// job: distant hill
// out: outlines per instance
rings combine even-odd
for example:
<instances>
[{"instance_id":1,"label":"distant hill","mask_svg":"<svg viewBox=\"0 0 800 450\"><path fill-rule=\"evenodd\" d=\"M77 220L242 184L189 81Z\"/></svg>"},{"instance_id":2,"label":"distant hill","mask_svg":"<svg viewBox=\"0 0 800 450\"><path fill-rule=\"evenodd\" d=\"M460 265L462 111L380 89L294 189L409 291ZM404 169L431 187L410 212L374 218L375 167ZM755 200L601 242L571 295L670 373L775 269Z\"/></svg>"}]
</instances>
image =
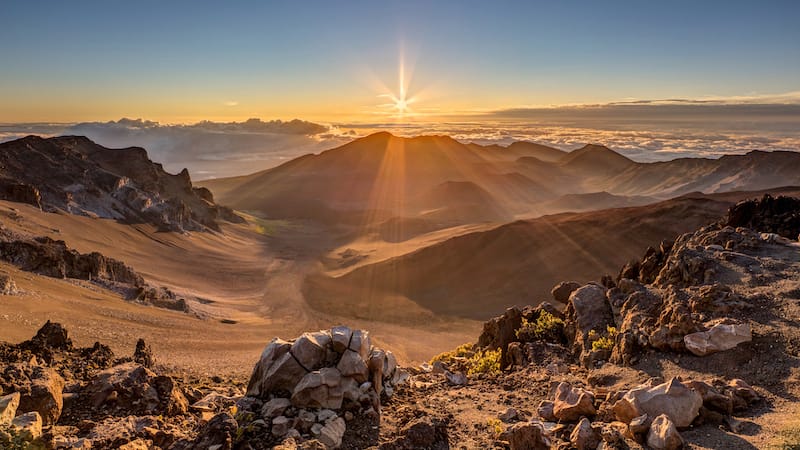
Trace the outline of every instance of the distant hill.
<instances>
[{"instance_id":1,"label":"distant hill","mask_svg":"<svg viewBox=\"0 0 800 450\"><path fill-rule=\"evenodd\" d=\"M143 148L110 149L99 145L84 137L69 136L44 139L33 135L24 138L0 144L0 198L32 204L46 211L63 211L68 213L115 219L131 223L152 223L163 229L176 231L189 230L219 229L217 220L242 221L230 209L216 205L210 190L194 186L186 169L175 175L166 173L160 164L152 162Z\"/></svg>"},{"instance_id":2,"label":"distant hill","mask_svg":"<svg viewBox=\"0 0 800 450\"><path fill-rule=\"evenodd\" d=\"M434 216L459 224L478 222L498 222L562 211L593 210L611 207L639 205L651 201L670 198L696 191L715 193L739 190L748 191L800 184L800 152L754 152L715 159L687 158L655 163L638 163L602 145L590 144L569 152L533 143L519 142L508 146L464 144L446 136L397 137L383 131L315 155L305 155L275 168L241 177L204 181L203 185L208 187L225 203L239 209L260 211L270 217L300 217L335 223L378 223L393 217L420 218L438 211ZM463 192L432 196L431 192L449 184L451 188L471 186Z\"/></svg>"}]
</instances>

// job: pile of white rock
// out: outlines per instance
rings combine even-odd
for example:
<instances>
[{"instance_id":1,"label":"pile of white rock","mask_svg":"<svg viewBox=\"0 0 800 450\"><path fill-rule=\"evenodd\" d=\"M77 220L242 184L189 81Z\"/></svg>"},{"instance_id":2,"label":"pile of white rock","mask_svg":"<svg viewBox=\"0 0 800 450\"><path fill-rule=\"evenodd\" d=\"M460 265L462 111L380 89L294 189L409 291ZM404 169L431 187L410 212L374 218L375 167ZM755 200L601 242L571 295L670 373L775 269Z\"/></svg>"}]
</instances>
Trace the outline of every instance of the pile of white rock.
<instances>
[{"instance_id":1,"label":"pile of white rock","mask_svg":"<svg viewBox=\"0 0 800 450\"><path fill-rule=\"evenodd\" d=\"M292 341L273 339L265 348L251 375L245 399L251 399L254 404L260 404L260 419L276 438L288 437L317 439L329 448L338 448L346 428L346 420L358 415L379 417L381 396L392 396L395 386L407 380L408 374L399 368L394 354L371 345L369 333L363 330L353 330L343 325L326 330L304 334Z\"/></svg>"}]
</instances>

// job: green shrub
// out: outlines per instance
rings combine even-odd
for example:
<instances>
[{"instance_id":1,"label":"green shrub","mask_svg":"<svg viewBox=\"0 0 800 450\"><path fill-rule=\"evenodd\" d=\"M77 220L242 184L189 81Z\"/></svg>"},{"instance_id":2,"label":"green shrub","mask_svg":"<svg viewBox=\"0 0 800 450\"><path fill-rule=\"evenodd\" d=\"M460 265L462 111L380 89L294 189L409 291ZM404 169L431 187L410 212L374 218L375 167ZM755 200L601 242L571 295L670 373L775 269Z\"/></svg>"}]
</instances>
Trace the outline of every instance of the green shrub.
<instances>
[{"instance_id":1,"label":"green shrub","mask_svg":"<svg viewBox=\"0 0 800 450\"><path fill-rule=\"evenodd\" d=\"M561 342L563 334L564 324L563 320L546 311L541 311L537 319L532 323L523 318L521 327L516 332L517 338L524 342L536 340L543 340L553 342Z\"/></svg>"},{"instance_id":2,"label":"green shrub","mask_svg":"<svg viewBox=\"0 0 800 450\"><path fill-rule=\"evenodd\" d=\"M487 419L487 424L495 439L496 439L503 433L504 429L503 423L500 419L494 418Z\"/></svg>"},{"instance_id":3,"label":"green shrub","mask_svg":"<svg viewBox=\"0 0 800 450\"><path fill-rule=\"evenodd\" d=\"M468 369L467 373L470 375L480 373L499 373L501 370L501 349L495 350L488 350L477 352L473 356L468 362Z\"/></svg>"},{"instance_id":4,"label":"green shrub","mask_svg":"<svg viewBox=\"0 0 800 450\"><path fill-rule=\"evenodd\" d=\"M615 339L617 334L617 330L615 327L607 326L605 335L599 335L595 330L591 330L588 337L592 347L592 351L606 350L611 351L614 345Z\"/></svg>"},{"instance_id":5,"label":"green shrub","mask_svg":"<svg viewBox=\"0 0 800 450\"><path fill-rule=\"evenodd\" d=\"M437 362L441 362L448 365L458 359L471 358L475 355L474 344L466 343L461 345L454 350L438 354L431 359L430 364Z\"/></svg>"}]
</instances>

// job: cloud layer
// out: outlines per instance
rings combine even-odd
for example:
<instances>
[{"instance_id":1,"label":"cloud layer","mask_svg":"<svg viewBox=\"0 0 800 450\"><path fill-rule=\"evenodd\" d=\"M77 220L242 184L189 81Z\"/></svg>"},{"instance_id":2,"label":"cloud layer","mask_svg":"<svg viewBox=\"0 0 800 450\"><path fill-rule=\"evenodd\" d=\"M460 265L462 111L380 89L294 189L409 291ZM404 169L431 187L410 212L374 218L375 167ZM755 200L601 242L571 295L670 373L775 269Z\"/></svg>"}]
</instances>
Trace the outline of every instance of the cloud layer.
<instances>
[{"instance_id":1,"label":"cloud layer","mask_svg":"<svg viewBox=\"0 0 800 450\"><path fill-rule=\"evenodd\" d=\"M568 150L590 143L603 144L638 161L655 161L686 157L717 157L727 154L741 154L753 150L785 150L800 151L800 104L702 104L671 100L669 105L644 103L554 108L525 108L493 112L470 117L470 121L354 124L325 125L300 120L282 121L262 121L258 119L228 123L205 121L189 125L165 125L142 119L121 119L117 121L73 124L22 124L0 125L0 142L32 134L47 136L70 134L84 135L107 147L145 147L154 161L163 163L168 171L177 172L186 167L195 179L243 175L275 166L303 154L320 152L376 131L387 131L404 136L427 134L449 135L463 142L504 145L520 140L536 142Z\"/></svg>"}]
</instances>

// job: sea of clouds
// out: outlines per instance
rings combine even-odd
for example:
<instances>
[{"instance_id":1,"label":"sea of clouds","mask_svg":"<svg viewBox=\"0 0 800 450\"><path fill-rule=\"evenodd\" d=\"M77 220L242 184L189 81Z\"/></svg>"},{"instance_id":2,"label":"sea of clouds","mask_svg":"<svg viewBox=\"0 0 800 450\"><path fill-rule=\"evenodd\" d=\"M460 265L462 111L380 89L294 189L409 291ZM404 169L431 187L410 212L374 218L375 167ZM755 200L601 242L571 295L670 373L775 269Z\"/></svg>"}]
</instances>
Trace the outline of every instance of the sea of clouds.
<instances>
[{"instance_id":1,"label":"sea of clouds","mask_svg":"<svg viewBox=\"0 0 800 450\"><path fill-rule=\"evenodd\" d=\"M69 124L0 124L0 142L34 134L43 136L84 135L106 147L138 146L147 149L152 160L162 163L169 172L178 172L186 166L195 180L247 174L273 167L301 155L323 151L377 131L388 131L401 136L428 134L448 135L463 142L506 145L516 141L530 141L570 150L592 143L605 145L635 160L645 162L687 157L718 157L728 154L742 154L754 150L779 150L800 151L800 105L746 105L736 108L712 106L680 105L666 108L662 105L628 105L598 108L552 109L516 109L482 114L459 120L429 122L419 119L407 119L403 122L321 124L300 120L285 121L252 119L242 122L217 122L205 121L194 124L165 124L139 119L121 119L116 121Z\"/></svg>"}]
</instances>

